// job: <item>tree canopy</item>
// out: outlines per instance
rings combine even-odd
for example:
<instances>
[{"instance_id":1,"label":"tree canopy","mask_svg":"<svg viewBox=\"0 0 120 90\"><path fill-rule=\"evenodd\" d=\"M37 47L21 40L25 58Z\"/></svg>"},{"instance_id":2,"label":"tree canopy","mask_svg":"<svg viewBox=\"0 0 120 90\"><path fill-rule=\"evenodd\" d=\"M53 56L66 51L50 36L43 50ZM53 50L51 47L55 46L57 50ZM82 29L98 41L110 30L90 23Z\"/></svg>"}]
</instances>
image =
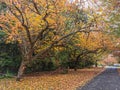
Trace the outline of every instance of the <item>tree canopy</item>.
<instances>
[{"instance_id":1,"label":"tree canopy","mask_svg":"<svg viewBox=\"0 0 120 90\"><path fill-rule=\"evenodd\" d=\"M113 49L114 45L114 39L115 41L114 35L110 33L113 32L117 32L116 35L119 31L119 1L107 0L101 0L98 2L95 0L86 1L82 0L68 1L70 0L4 0L0 0L1 4L0 5L0 27L5 34L6 34L5 39L6 37L6 43L17 43L18 48L20 52L20 54L22 58L20 67L18 71L17 81L18 80L20 80L21 76L22 76L27 65L31 62L38 59L42 59L54 57L58 60L59 53L64 62L64 58L65 59L69 60L69 58L74 59L78 61L78 57L79 58L85 59L81 56L88 56L87 59L94 57L96 55L91 55L91 53L99 53L104 51ZM63 57L66 55L61 55L61 52L65 52L67 56L68 57ZM113 39L112 41L110 40ZM86 54L88 53L89 55Z\"/></svg>"}]
</instances>

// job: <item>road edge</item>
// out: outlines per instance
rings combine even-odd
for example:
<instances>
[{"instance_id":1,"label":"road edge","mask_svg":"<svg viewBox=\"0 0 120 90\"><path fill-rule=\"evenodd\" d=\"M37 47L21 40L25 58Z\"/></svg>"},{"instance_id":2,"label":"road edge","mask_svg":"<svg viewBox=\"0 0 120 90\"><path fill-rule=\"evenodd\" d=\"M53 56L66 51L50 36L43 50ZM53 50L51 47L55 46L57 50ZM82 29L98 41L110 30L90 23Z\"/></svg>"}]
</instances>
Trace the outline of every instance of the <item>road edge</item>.
<instances>
[{"instance_id":1,"label":"road edge","mask_svg":"<svg viewBox=\"0 0 120 90\"><path fill-rule=\"evenodd\" d=\"M80 86L76 87L76 90L80 90L92 80L94 79L101 74L107 69L105 68L103 68L103 70L97 74L91 79L89 80L84 84Z\"/></svg>"}]
</instances>

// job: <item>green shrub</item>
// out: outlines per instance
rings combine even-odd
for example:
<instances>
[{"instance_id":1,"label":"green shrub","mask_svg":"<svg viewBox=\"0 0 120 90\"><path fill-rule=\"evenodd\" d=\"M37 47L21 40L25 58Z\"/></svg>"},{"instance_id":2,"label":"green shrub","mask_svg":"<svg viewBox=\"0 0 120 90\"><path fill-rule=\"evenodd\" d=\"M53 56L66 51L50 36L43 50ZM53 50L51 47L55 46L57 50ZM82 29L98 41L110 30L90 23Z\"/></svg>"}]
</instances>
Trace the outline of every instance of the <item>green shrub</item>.
<instances>
[{"instance_id":1,"label":"green shrub","mask_svg":"<svg viewBox=\"0 0 120 90\"><path fill-rule=\"evenodd\" d=\"M45 60L37 60L33 61L27 65L26 72L27 73L35 72L46 71L51 71L56 69L57 67L53 61Z\"/></svg>"},{"instance_id":2,"label":"green shrub","mask_svg":"<svg viewBox=\"0 0 120 90\"><path fill-rule=\"evenodd\" d=\"M7 72L5 74L1 74L0 77L0 79L7 78L13 78L15 75L13 73L9 72L9 70L7 70Z\"/></svg>"}]
</instances>

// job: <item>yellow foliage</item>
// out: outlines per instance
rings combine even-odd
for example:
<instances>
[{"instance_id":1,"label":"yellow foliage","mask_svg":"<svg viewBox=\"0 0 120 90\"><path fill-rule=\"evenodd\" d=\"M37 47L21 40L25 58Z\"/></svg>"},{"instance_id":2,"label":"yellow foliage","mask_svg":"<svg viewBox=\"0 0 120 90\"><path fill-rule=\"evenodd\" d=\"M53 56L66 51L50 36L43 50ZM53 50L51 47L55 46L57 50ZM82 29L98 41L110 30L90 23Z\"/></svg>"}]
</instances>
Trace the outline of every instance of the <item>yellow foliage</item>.
<instances>
[{"instance_id":1,"label":"yellow foliage","mask_svg":"<svg viewBox=\"0 0 120 90\"><path fill-rule=\"evenodd\" d=\"M89 34L82 33L80 34L76 34L78 35L76 39L74 39L78 41L78 43L76 43L76 46L82 47L82 48L90 50L96 50L94 49L105 47L104 45L103 47L103 44L107 46L106 47L110 48L111 46L112 48L113 43L111 42L110 37L108 37L102 33L98 32L93 32Z\"/></svg>"}]
</instances>

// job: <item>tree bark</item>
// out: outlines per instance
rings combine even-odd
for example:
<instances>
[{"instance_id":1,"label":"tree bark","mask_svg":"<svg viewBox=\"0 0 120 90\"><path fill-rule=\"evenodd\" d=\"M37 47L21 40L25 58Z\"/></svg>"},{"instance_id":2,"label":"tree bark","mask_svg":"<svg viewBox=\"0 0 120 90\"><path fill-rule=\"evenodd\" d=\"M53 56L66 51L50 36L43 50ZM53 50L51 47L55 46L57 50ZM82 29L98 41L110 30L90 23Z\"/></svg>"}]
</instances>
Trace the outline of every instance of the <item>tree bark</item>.
<instances>
[{"instance_id":1,"label":"tree bark","mask_svg":"<svg viewBox=\"0 0 120 90\"><path fill-rule=\"evenodd\" d=\"M98 63L96 59L95 66L96 67L98 67Z\"/></svg>"},{"instance_id":2,"label":"tree bark","mask_svg":"<svg viewBox=\"0 0 120 90\"><path fill-rule=\"evenodd\" d=\"M26 66L25 65L25 61L22 61L20 66L18 72L17 76L16 81L20 81L24 73Z\"/></svg>"},{"instance_id":3,"label":"tree bark","mask_svg":"<svg viewBox=\"0 0 120 90\"><path fill-rule=\"evenodd\" d=\"M77 67L76 68L75 66L74 71L77 71Z\"/></svg>"}]
</instances>

